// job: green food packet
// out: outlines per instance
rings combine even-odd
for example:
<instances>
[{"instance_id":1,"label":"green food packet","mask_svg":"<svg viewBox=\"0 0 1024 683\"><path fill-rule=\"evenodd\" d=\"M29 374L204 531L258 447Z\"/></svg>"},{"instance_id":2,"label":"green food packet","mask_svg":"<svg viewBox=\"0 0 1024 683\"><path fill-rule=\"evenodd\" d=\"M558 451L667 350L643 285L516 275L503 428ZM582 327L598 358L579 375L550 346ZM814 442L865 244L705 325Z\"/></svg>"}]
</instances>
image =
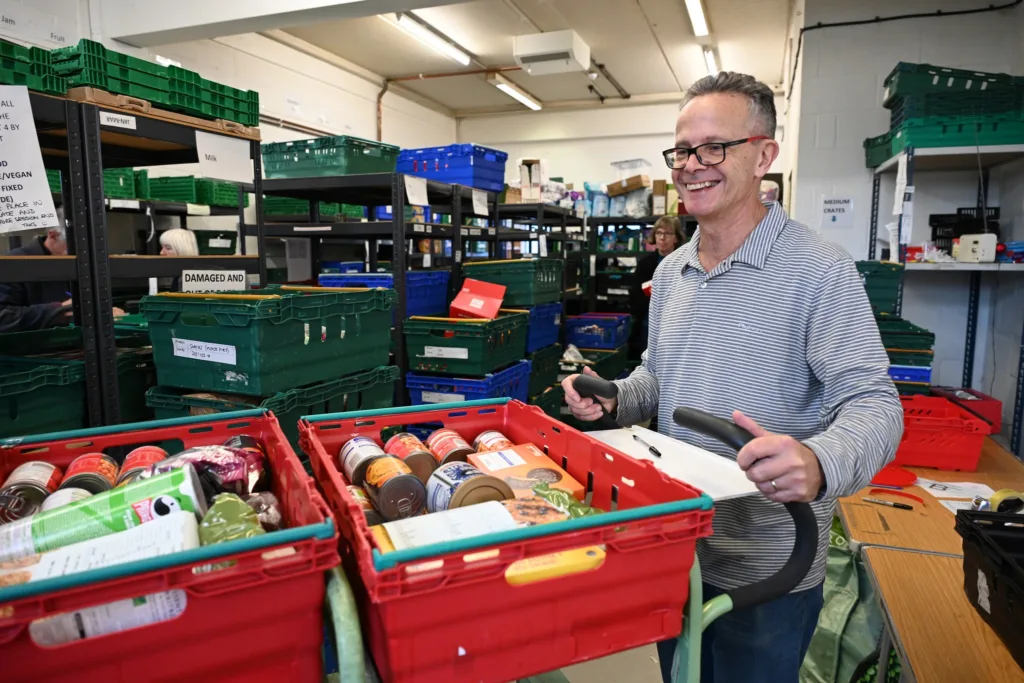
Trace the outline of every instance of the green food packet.
<instances>
[{"instance_id":1,"label":"green food packet","mask_svg":"<svg viewBox=\"0 0 1024 683\"><path fill-rule=\"evenodd\" d=\"M534 494L543 499L572 518L578 518L603 513L604 511L598 508L586 505L577 500L572 494L564 490L551 488L548 483L542 482L533 487Z\"/></svg>"},{"instance_id":2,"label":"green food packet","mask_svg":"<svg viewBox=\"0 0 1024 683\"><path fill-rule=\"evenodd\" d=\"M224 493L217 496L200 524L199 531L200 542L204 546L239 539L250 538L265 533L254 510L237 495Z\"/></svg>"}]
</instances>

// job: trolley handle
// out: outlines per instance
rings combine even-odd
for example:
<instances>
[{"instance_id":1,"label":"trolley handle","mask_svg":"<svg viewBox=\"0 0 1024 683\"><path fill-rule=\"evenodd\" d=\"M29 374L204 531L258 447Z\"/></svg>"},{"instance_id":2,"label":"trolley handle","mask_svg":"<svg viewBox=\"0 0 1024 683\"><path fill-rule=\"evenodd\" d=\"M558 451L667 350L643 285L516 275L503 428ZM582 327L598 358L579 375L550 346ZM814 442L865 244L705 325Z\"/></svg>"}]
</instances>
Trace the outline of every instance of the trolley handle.
<instances>
[{"instance_id":1,"label":"trolley handle","mask_svg":"<svg viewBox=\"0 0 1024 683\"><path fill-rule=\"evenodd\" d=\"M573 380L573 387L582 398L591 398L595 400L599 398L611 399L617 397L618 389L617 385L612 382L599 377L581 374ZM597 422L602 426L608 429L617 429L619 426L616 420L604 410L602 405L602 415Z\"/></svg>"},{"instance_id":2,"label":"trolley handle","mask_svg":"<svg viewBox=\"0 0 1024 683\"><path fill-rule=\"evenodd\" d=\"M795 541L790 557L777 573L767 578L749 585L739 587L727 592L733 602L733 609L737 610L769 602L790 592L806 577L816 556L818 539L817 521L812 509L808 503L789 502L783 504L793 520L795 531ZM713 438L738 451L755 437L747 431L732 422L695 409L681 407L674 410L673 417L676 424Z\"/></svg>"}]
</instances>

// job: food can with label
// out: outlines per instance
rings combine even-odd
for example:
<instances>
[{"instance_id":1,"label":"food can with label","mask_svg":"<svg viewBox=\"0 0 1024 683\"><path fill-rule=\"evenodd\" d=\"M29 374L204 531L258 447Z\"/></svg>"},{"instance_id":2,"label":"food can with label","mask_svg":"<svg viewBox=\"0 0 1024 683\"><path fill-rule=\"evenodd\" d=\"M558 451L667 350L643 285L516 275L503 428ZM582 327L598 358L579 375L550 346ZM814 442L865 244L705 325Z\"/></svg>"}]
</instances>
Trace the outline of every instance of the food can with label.
<instances>
[{"instance_id":1,"label":"food can with label","mask_svg":"<svg viewBox=\"0 0 1024 683\"><path fill-rule=\"evenodd\" d=\"M385 446L385 451L390 455L397 457L407 464L415 475L425 484L432 473L437 468L438 463L434 456L418 437L408 432L402 432L390 437Z\"/></svg>"},{"instance_id":2,"label":"food can with label","mask_svg":"<svg viewBox=\"0 0 1024 683\"><path fill-rule=\"evenodd\" d=\"M443 428L437 430L430 434L427 440L427 445L439 464L445 464L449 462L465 462L470 454L476 452L463 437L453 430Z\"/></svg>"},{"instance_id":3,"label":"food can with label","mask_svg":"<svg viewBox=\"0 0 1024 683\"><path fill-rule=\"evenodd\" d=\"M355 436L344 444L339 454L340 466L346 478L351 484L360 485L364 484L366 468L373 460L386 456L385 452L371 437Z\"/></svg>"},{"instance_id":4,"label":"food can with label","mask_svg":"<svg viewBox=\"0 0 1024 683\"><path fill-rule=\"evenodd\" d=\"M0 524L5 524L34 514L49 495L56 491L63 477L62 471L56 466L44 461L29 461L21 464L12 471L0 489Z\"/></svg>"},{"instance_id":5,"label":"food can with label","mask_svg":"<svg viewBox=\"0 0 1024 683\"><path fill-rule=\"evenodd\" d=\"M113 458L103 453L86 453L76 458L69 464L60 488L81 488L95 494L110 490L118 483L119 466Z\"/></svg>"},{"instance_id":6,"label":"food can with label","mask_svg":"<svg viewBox=\"0 0 1024 683\"><path fill-rule=\"evenodd\" d=\"M348 485L347 488L350 494L362 510L368 526L374 526L382 524L386 521L374 507L365 490L362 486Z\"/></svg>"},{"instance_id":7,"label":"food can with label","mask_svg":"<svg viewBox=\"0 0 1024 683\"><path fill-rule=\"evenodd\" d=\"M375 508L386 521L408 518L419 514L426 504L426 490L423 483L402 460L391 455L373 460L366 469L364 487Z\"/></svg>"},{"instance_id":8,"label":"food can with label","mask_svg":"<svg viewBox=\"0 0 1024 683\"><path fill-rule=\"evenodd\" d=\"M514 448L514 444L503 433L493 430L481 432L474 440L473 446L477 453L505 450Z\"/></svg>"},{"instance_id":9,"label":"food can with label","mask_svg":"<svg viewBox=\"0 0 1024 683\"><path fill-rule=\"evenodd\" d=\"M164 449L157 446L148 445L139 447L131 451L124 460L115 486L122 486L127 482L134 481L140 473L153 465L166 459L168 455Z\"/></svg>"},{"instance_id":10,"label":"food can with label","mask_svg":"<svg viewBox=\"0 0 1024 683\"><path fill-rule=\"evenodd\" d=\"M439 467L432 475L427 484L427 507L430 512L438 512L490 501L508 500L514 498L514 493L507 483L496 477L485 474L472 465L462 462L450 462Z\"/></svg>"},{"instance_id":11,"label":"food can with label","mask_svg":"<svg viewBox=\"0 0 1024 683\"><path fill-rule=\"evenodd\" d=\"M39 509L40 513L50 510L82 500L93 495L90 491L80 488L71 487L67 488L62 488L52 494L45 499Z\"/></svg>"},{"instance_id":12,"label":"food can with label","mask_svg":"<svg viewBox=\"0 0 1024 683\"><path fill-rule=\"evenodd\" d=\"M199 479L193 466L187 463L182 467L135 482L127 486L93 495L72 505L66 505L0 526L0 562L16 559L119 532L179 511L193 512L200 520L206 512L206 504Z\"/></svg>"}]
</instances>

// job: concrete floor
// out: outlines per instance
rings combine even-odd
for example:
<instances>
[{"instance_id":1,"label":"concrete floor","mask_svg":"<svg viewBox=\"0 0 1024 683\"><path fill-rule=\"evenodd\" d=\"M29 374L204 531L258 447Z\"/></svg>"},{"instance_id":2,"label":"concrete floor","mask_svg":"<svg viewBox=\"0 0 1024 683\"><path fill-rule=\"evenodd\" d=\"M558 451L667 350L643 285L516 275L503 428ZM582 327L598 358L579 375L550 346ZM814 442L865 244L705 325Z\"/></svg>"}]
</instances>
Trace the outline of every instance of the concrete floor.
<instances>
[{"instance_id":1,"label":"concrete floor","mask_svg":"<svg viewBox=\"0 0 1024 683\"><path fill-rule=\"evenodd\" d=\"M655 645L646 646L562 669L571 683L661 683L660 672Z\"/></svg>"}]
</instances>

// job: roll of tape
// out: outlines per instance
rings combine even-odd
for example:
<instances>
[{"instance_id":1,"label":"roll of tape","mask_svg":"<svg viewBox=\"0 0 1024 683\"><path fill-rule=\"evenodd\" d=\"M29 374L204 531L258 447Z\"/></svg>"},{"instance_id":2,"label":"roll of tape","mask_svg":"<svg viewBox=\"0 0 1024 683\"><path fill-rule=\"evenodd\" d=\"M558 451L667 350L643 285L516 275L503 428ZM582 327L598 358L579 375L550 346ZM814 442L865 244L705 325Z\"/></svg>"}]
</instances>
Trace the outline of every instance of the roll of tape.
<instances>
[{"instance_id":1,"label":"roll of tape","mask_svg":"<svg viewBox=\"0 0 1024 683\"><path fill-rule=\"evenodd\" d=\"M1024 493L1008 489L1002 489L994 493L989 500L992 511L1003 513L1017 513L1024 512Z\"/></svg>"}]
</instances>

